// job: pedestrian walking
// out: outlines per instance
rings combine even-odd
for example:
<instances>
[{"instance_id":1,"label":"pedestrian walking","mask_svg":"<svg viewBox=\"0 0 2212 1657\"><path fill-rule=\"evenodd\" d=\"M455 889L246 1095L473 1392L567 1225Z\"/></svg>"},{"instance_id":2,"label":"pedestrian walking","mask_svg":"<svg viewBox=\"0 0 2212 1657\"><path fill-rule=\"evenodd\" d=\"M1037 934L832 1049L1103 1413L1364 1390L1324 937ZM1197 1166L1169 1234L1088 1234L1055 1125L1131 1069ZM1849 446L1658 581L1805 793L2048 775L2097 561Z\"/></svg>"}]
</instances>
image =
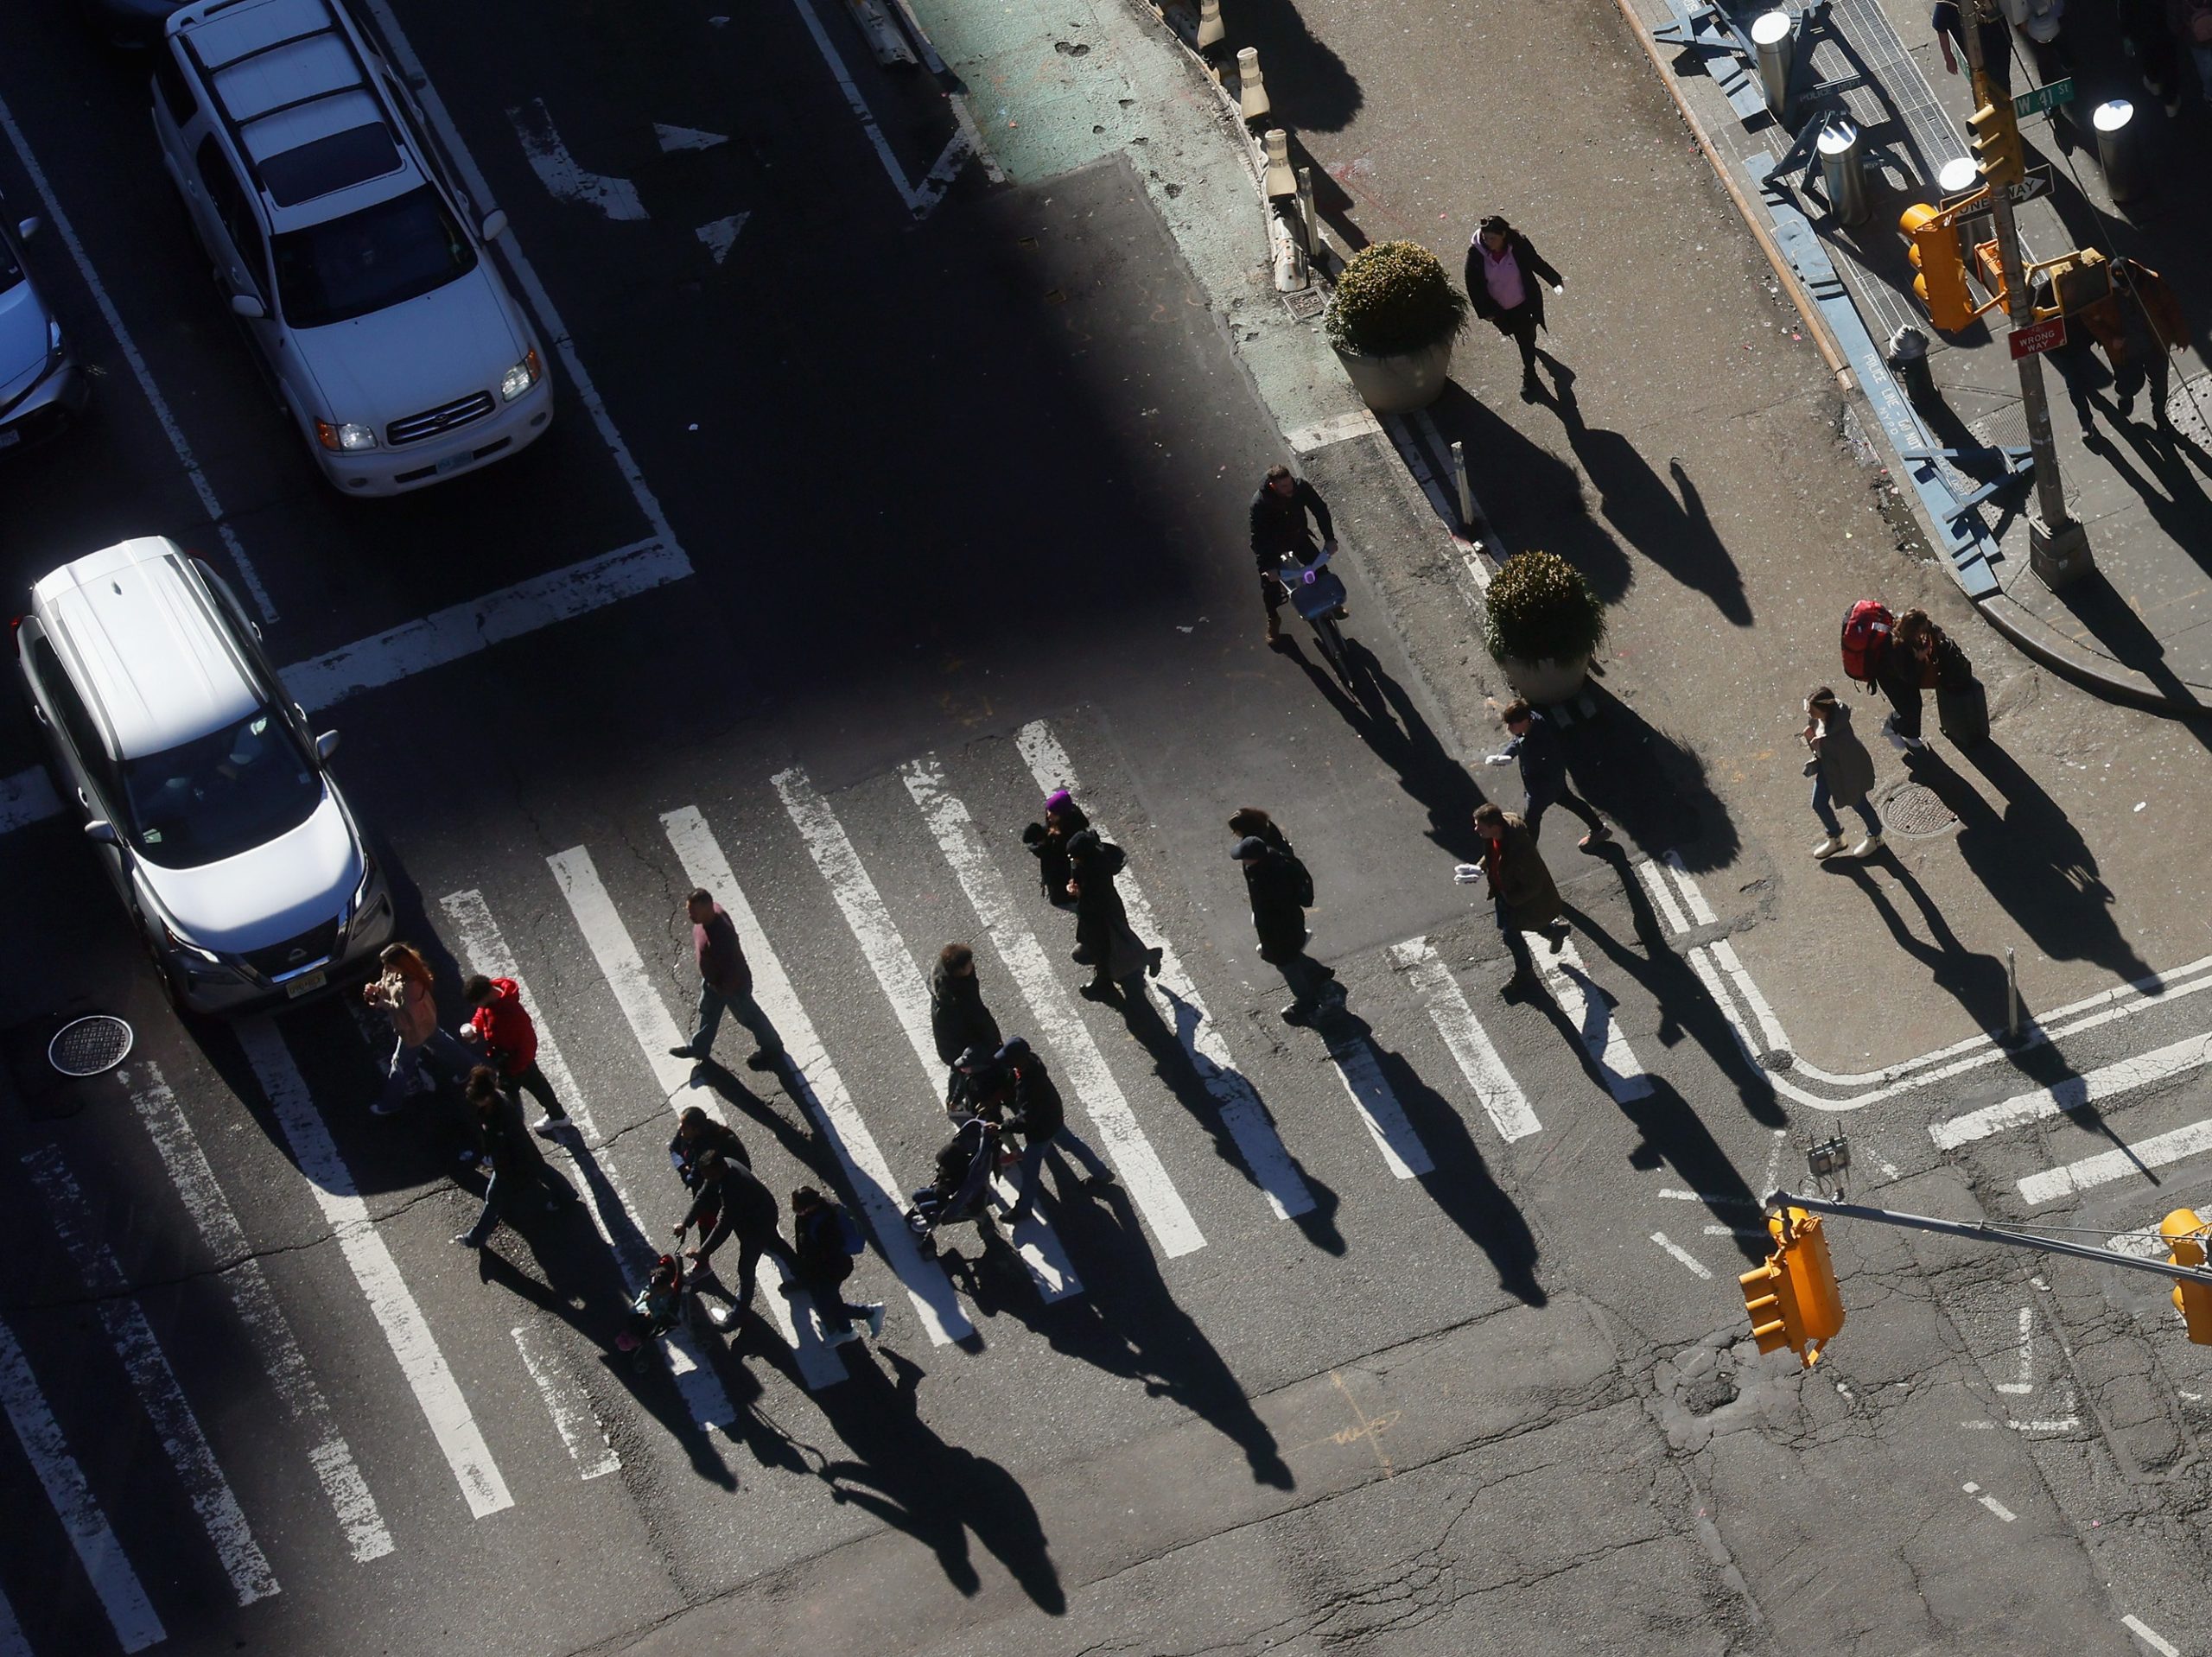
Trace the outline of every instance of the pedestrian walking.
<instances>
[{"instance_id":1,"label":"pedestrian walking","mask_svg":"<svg viewBox=\"0 0 2212 1657\"><path fill-rule=\"evenodd\" d=\"M995 1019L983 1002L971 947L955 942L943 947L931 981L931 1016L932 1036L940 1060L948 1066L948 1103L958 1080L955 1067L963 1054L972 1048L988 1053L998 1049L1002 1038Z\"/></svg>"},{"instance_id":2,"label":"pedestrian walking","mask_svg":"<svg viewBox=\"0 0 2212 1657\"><path fill-rule=\"evenodd\" d=\"M810 1294L831 1346L859 1338L853 1319L865 1320L871 1337L880 1337L886 1312L884 1303L849 1303L843 1299L842 1286L852 1273L860 1235L844 1210L813 1187L801 1187L791 1193L794 1241L794 1283L784 1286L786 1293L801 1289Z\"/></svg>"},{"instance_id":3,"label":"pedestrian walking","mask_svg":"<svg viewBox=\"0 0 2212 1657\"><path fill-rule=\"evenodd\" d=\"M1915 606L1899 614L1876 663L1876 682L1893 705L1893 712L1881 725L1882 735L1900 751L1922 752L1928 746L1921 733L1924 705L1923 690L1962 690L1974 683L1972 667L1961 647L1923 610Z\"/></svg>"},{"instance_id":4,"label":"pedestrian walking","mask_svg":"<svg viewBox=\"0 0 2212 1657\"><path fill-rule=\"evenodd\" d=\"M1964 4L1974 7L1985 72L1997 88L2009 94L2012 33L2000 0L1963 0ZM1967 51L1961 0L1937 0L1931 9L1930 25L1946 73L1958 74Z\"/></svg>"},{"instance_id":5,"label":"pedestrian walking","mask_svg":"<svg viewBox=\"0 0 2212 1657\"><path fill-rule=\"evenodd\" d=\"M1002 1131L1022 1142L1020 1195L1006 1216L1008 1225L1017 1224L1031 1212L1047 1155L1057 1157L1065 1172L1070 1154L1087 1170L1083 1188L1095 1191L1116 1185L1116 1174L1097 1152L1067 1124L1064 1099L1044 1064L1024 1038L1010 1038L992 1057L989 1073L972 1078L986 1098L986 1114L1003 1117Z\"/></svg>"},{"instance_id":6,"label":"pedestrian walking","mask_svg":"<svg viewBox=\"0 0 2212 1657\"><path fill-rule=\"evenodd\" d=\"M1294 999L1279 1013L1284 1023L1296 1026L1310 1024L1329 994L1336 976L1330 968L1312 959L1305 950L1310 936L1304 913L1314 897L1309 873L1287 849L1287 837L1280 848L1257 834L1249 834L1237 841L1230 855L1242 867L1261 957L1281 972Z\"/></svg>"},{"instance_id":7,"label":"pedestrian walking","mask_svg":"<svg viewBox=\"0 0 2212 1657\"><path fill-rule=\"evenodd\" d=\"M462 1041L474 1044L511 1091L527 1092L542 1108L540 1118L531 1125L532 1131L548 1138L570 1122L565 1110L536 1060L538 1040L532 1019L520 1003L518 986L513 979L475 974L464 980L462 1000L473 1009L469 1024L461 1033Z\"/></svg>"},{"instance_id":8,"label":"pedestrian walking","mask_svg":"<svg viewBox=\"0 0 2212 1657\"><path fill-rule=\"evenodd\" d=\"M702 1061L710 1057L712 1044L725 1011L734 1014L755 1037L759 1049L745 1061L751 1070L776 1072L785 1060L780 1037L754 1000L753 975L730 917L704 888L691 892L686 903L701 982L697 1025L688 1043L670 1049L673 1057Z\"/></svg>"},{"instance_id":9,"label":"pedestrian walking","mask_svg":"<svg viewBox=\"0 0 2212 1657\"><path fill-rule=\"evenodd\" d=\"M695 1104L683 1108L668 1148L671 1162L687 1191L696 1191L699 1184L698 1167L702 1159L710 1153L716 1153L750 1169L750 1156L734 1129L709 1115L703 1108Z\"/></svg>"},{"instance_id":10,"label":"pedestrian walking","mask_svg":"<svg viewBox=\"0 0 2212 1657\"><path fill-rule=\"evenodd\" d=\"M545 1162L534 1137L524 1128L518 1099L501 1085L499 1076L488 1066L479 1064L470 1070L463 1092L470 1108L478 1152L492 1167L479 1217L470 1228L456 1235L453 1241L468 1248L482 1248L503 1217L512 1223L517 1214L529 1212L534 1200L544 1212L557 1212L564 1202L576 1200L573 1188Z\"/></svg>"},{"instance_id":11,"label":"pedestrian walking","mask_svg":"<svg viewBox=\"0 0 2212 1657\"><path fill-rule=\"evenodd\" d=\"M1323 552L1333 555L1337 546L1329 508L1310 482L1294 477L1287 465L1270 466L1249 506L1250 548L1256 565L1266 616L1266 641L1271 647L1281 644L1279 610L1284 589L1277 573L1287 557L1306 565ZM1310 517L1321 541L1318 549L1306 524ZM1340 606L1336 619L1345 619L1349 612Z\"/></svg>"},{"instance_id":12,"label":"pedestrian walking","mask_svg":"<svg viewBox=\"0 0 2212 1657\"><path fill-rule=\"evenodd\" d=\"M386 945L378 956L381 975L363 987L364 1002L389 1014L396 1037L382 1095L371 1107L372 1114L388 1116L401 1108L408 1094L429 1090L432 1084L423 1076L422 1066L426 1060L448 1081L460 1082L477 1062L455 1038L438 1024L432 969L418 950L404 942Z\"/></svg>"},{"instance_id":13,"label":"pedestrian walking","mask_svg":"<svg viewBox=\"0 0 2212 1657\"><path fill-rule=\"evenodd\" d=\"M1487 801L1473 813L1473 826L1486 843L1481 865L1459 865L1454 876L1463 885L1483 879L1493 901L1497 923L1515 965L1501 991L1509 999L1534 987L1534 966L1523 933L1542 932L1554 955L1564 946L1569 929L1561 917L1562 900L1533 835L1522 818Z\"/></svg>"},{"instance_id":14,"label":"pedestrian walking","mask_svg":"<svg viewBox=\"0 0 2212 1657\"><path fill-rule=\"evenodd\" d=\"M1286 856L1295 857L1294 850L1287 835L1265 809L1255 807L1240 807L1227 822L1230 835L1240 840L1248 836L1256 836Z\"/></svg>"},{"instance_id":15,"label":"pedestrian walking","mask_svg":"<svg viewBox=\"0 0 2212 1657\"><path fill-rule=\"evenodd\" d=\"M1065 787L1053 790L1045 800L1044 822L1027 824L1023 832L1023 842L1038 860L1040 888L1047 902L1064 909L1071 903L1065 887L1071 873L1066 850L1067 840L1089 827L1089 820Z\"/></svg>"},{"instance_id":16,"label":"pedestrian walking","mask_svg":"<svg viewBox=\"0 0 2212 1657\"><path fill-rule=\"evenodd\" d=\"M1589 831L1577 844L1585 852L1597 852L1612 839L1611 834L1593 807L1573 791L1567 778L1565 752L1549 720L1517 696L1503 709L1503 721L1511 739L1503 750L1484 757L1486 765L1499 766L1517 762L1527 799L1522 815L1532 836L1539 835L1542 816L1554 804L1560 805L1585 823Z\"/></svg>"},{"instance_id":17,"label":"pedestrian walking","mask_svg":"<svg viewBox=\"0 0 2212 1657\"><path fill-rule=\"evenodd\" d=\"M1121 848L1103 841L1093 829L1084 829L1068 843L1072 872L1067 890L1075 901L1077 945L1072 959L1094 969L1091 980L1080 987L1080 994L1093 1000L1112 1000L1146 970L1158 977L1164 951L1145 944L1133 931L1114 880L1126 861Z\"/></svg>"},{"instance_id":18,"label":"pedestrian walking","mask_svg":"<svg viewBox=\"0 0 2212 1657\"><path fill-rule=\"evenodd\" d=\"M696 1171L699 1182L692 1204L673 1231L678 1244L695 1227L700 1235L697 1245L684 1254L699 1269L694 1280L709 1279L729 1304L709 1313L715 1327L726 1327L735 1314L750 1305L754 1292L759 1260L764 1253L774 1256L788 1268L796 1268L796 1257L778 1230L778 1209L770 1192L749 1168L711 1151L699 1159ZM731 1297L710 1263L715 1252L734 1235L738 1240L740 1282L737 1295Z\"/></svg>"},{"instance_id":19,"label":"pedestrian walking","mask_svg":"<svg viewBox=\"0 0 2212 1657\"><path fill-rule=\"evenodd\" d=\"M1802 705L1808 721L1800 736L1812 754L1805 770L1812 779L1811 805L1827 835L1811 852L1815 860L1826 860L1846 850L1836 805L1847 806L1855 811L1866 827L1866 835L1848 850L1850 857L1865 858L1883 848L1883 824L1868 798L1876 779L1872 757L1852 728L1849 708L1840 701L1832 688L1823 685L1814 690Z\"/></svg>"},{"instance_id":20,"label":"pedestrian walking","mask_svg":"<svg viewBox=\"0 0 2212 1657\"><path fill-rule=\"evenodd\" d=\"M1522 398L1531 402L1541 394L1535 368L1537 332L1546 327L1542 286L1548 285L1554 295L1564 294L1563 278L1535 249L1528 238L1501 214L1485 217L1470 242L1464 276L1465 285L1477 316L1491 323L1500 334L1513 339L1518 346L1523 370Z\"/></svg>"}]
</instances>

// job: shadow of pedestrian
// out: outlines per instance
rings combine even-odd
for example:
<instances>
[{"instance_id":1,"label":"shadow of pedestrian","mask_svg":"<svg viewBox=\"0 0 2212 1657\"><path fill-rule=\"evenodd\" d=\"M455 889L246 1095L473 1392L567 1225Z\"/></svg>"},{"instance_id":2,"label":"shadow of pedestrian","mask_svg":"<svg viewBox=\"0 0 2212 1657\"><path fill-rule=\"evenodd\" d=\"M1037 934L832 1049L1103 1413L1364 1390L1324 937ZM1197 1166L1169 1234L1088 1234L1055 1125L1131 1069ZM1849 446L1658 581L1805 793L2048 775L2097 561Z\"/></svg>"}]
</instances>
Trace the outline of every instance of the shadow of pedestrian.
<instances>
[{"instance_id":1,"label":"shadow of pedestrian","mask_svg":"<svg viewBox=\"0 0 2212 1657\"><path fill-rule=\"evenodd\" d=\"M1638 847L1657 856L1673 849L1692 872L1730 867L1741 847L1732 817L1707 782L1706 766L1695 750L1649 724L1634 708L1613 696L1595 676L1583 689L1598 709L1593 716L1579 718L1559 732L1575 790ZM1565 816L1555 806L1551 817Z\"/></svg>"},{"instance_id":2,"label":"shadow of pedestrian","mask_svg":"<svg viewBox=\"0 0 2212 1657\"><path fill-rule=\"evenodd\" d=\"M811 1133L803 1124L794 1123L765 1099L756 1094L734 1072L711 1058L696 1063L693 1072L695 1082L702 1083L717 1096L767 1129L793 1158L811 1167L822 1162L821 1149ZM817 1171L827 1171L827 1167L817 1167Z\"/></svg>"},{"instance_id":3,"label":"shadow of pedestrian","mask_svg":"<svg viewBox=\"0 0 2212 1657\"><path fill-rule=\"evenodd\" d=\"M1150 987L1167 1004L1178 1026L1171 1031L1151 997L1142 994L1123 1000L1124 1025L1153 1059L1154 1072L1189 1113L1209 1131L1222 1159L1259 1186L1221 1114L1221 1105L1197 1070L1185 1045L1199 1021L1196 1010L1173 995L1162 983L1154 982ZM1343 1255L1347 1245L1334 1220L1339 1204L1336 1194L1304 1168L1286 1145L1285 1152L1313 1199L1313 1208L1291 1220L1311 1243L1328 1254ZM1217 1087L1244 1089L1271 1130L1274 1121L1255 1086L1241 1072L1225 1071Z\"/></svg>"},{"instance_id":4,"label":"shadow of pedestrian","mask_svg":"<svg viewBox=\"0 0 2212 1657\"><path fill-rule=\"evenodd\" d=\"M982 1585L969 1549L970 1535L1001 1563L1039 1609L1056 1617L1066 1611L1066 1597L1037 1511L1020 1482L996 1463L943 1439L921 1418L918 1405L922 1368L890 1348L877 1347L871 1361L854 1360L850 1382L817 1395L817 1402L851 1457L825 1460L817 1471L836 1502L855 1506L931 1548L952 1587L971 1597Z\"/></svg>"},{"instance_id":5,"label":"shadow of pedestrian","mask_svg":"<svg viewBox=\"0 0 2212 1657\"><path fill-rule=\"evenodd\" d=\"M1500 1287L1529 1306L1542 1307L1549 1299L1535 1271L1541 1250L1524 1216L1491 1172L1459 1108L1429 1085L1403 1053L1384 1047L1366 1019L1344 1007L1325 1012L1315 1025L1335 1052L1360 1043L1368 1047L1433 1166L1419 1181L1440 1211L1484 1253L1497 1273Z\"/></svg>"},{"instance_id":6,"label":"shadow of pedestrian","mask_svg":"<svg viewBox=\"0 0 2212 1657\"><path fill-rule=\"evenodd\" d=\"M1886 849L1877 855L1918 911L1933 942L1923 942L1907 924L1862 860L1840 857L1828 860L1821 866L1825 875L1847 879L1860 888L1890 930L1897 947L1928 969L1929 981L1953 997L1978 1028L1987 1030L2003 1025L2006 1012L2006 979L2003 963L1995 955L1966 949L1954 934L1940 911L1904 863Z\"/></svg>"}]
</instances>

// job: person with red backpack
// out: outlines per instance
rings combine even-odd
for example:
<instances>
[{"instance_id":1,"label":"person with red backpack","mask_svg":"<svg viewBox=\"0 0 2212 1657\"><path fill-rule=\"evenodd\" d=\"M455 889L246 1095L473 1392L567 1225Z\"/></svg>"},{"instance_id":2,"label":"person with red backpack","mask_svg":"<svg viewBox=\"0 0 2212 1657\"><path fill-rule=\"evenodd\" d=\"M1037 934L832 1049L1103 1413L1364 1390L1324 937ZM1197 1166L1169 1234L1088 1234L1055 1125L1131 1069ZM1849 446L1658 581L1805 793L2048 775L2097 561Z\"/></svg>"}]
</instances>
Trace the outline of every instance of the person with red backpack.
<instances>
[{"instance_id":1,"label":"person with red backpack","mask_svg":"<svg viewBox=\"0 0 2212 1657\"><path fill-rule=\"evenodd\" d=\"M474 1011L462 1038L478 1047L511 1094L525 1090L542 1107L543 1114L531 1126L532 1131L547 1139L570 1123L564 1108L536 1061L538 1039L532 1019L520 1002L518 987L513 979L474 974L463 981L463 998Z\"/></svg>"},{"instance_id":2,"label":"person with red backpack","mask_svg":"<svg viewBox=\"0 0 2212 1657\"><path fill-rule=\"evenodd\" d=\"M1922 694L1923 664L1897 637L1903 621L1877 599L1856 601L1846 614L1841 629L1840 650L1844 670L1849 678L1870 688L1879 688L1893 707L1880 727L1882 735L1898 750L1919 752L1927 746L1920 733L1923 704ZM1926 622L1924 613L1913 609L1905 613Z\"/></svg>"}]
</instances>

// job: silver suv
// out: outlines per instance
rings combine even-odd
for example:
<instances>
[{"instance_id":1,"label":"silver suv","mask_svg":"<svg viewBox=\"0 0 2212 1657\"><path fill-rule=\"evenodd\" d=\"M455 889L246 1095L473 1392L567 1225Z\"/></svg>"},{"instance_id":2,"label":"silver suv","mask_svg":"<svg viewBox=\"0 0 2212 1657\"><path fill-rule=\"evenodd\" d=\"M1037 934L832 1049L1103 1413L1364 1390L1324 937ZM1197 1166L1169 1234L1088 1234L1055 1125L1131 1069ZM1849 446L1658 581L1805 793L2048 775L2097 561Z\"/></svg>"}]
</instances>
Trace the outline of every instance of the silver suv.
<instances>
[{"instance_id":1,"label":"silver suv","mask_svg":"<svg viewBox=\"0 0 2212 1657\"><path fill-rule=\"evenodd\" d=\"M222 579L168 539L143 536L82 557L41 578L15 633L20 673L50 748L60 794L74 803L104 867L128 909L172 1002L195 1012L227 1013L302 997L372 958L393 933L394 916L385 880L327 766L336 733L315 735L270 663L256 628Z\"/></svg>"},{"instance_id":2,"label":"silver suv","mask_svg":"<svg viewBox=\"0 0 2212 1657\"><path fill-rule=\"evenodd\" d=\"M279 398L327 478L344 492L381 496L416 488L518 452L543 433L553 412L546 360L487 257L485 244L505 231L502 213L475 225L466 197L442 169L410 98L340 0L200 0L174 13L155 55L153 122L162 154L222 286Z\"/></svg>"}]
</instances>

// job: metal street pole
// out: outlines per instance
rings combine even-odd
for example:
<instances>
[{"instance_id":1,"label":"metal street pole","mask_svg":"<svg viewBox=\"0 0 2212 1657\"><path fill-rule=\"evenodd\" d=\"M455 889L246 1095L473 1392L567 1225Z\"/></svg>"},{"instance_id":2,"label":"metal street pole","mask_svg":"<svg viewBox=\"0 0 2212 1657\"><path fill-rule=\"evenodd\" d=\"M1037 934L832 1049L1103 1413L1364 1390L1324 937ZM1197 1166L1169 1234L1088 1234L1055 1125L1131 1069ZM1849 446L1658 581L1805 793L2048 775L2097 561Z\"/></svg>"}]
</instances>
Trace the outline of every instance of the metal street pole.
<instances>
[{"instance_id":1,"label":"metal street pole","mask_svg":"<svg viewBox=\"0 0 2212 1657\"><path fill-rule=\"evenodd\" d=\"M2094 568L2084 528L2069 515L2056 459L2039 352L2020 356L2018 364L2037 500L2037 510L2029 514L2031 568L2053 590ZM2031 325L2031 305L2020 258L2010 186L2001 185L1991 190L1990 202L2011 326L2016 331ZM1974 93L2006 101L1999 117L2009 126L2014 123L2007 94L1986 76L1980 24L1985 10L1998 0L1964 0L1961 32Z\"/></svg>"},{"instance_id":2,"label":"metal street pole","mask_svg":"<svg viewBox=\"0 0 2212 1657\"><path fill-rule=\"evenodd\" d=\"M1777 1190L1764 1199L1769 1210L1798 1208L1812 1213L1861 1220L1979 1241L1995 1242L2039 1252L2062 1254L2181 1281L2212 1285L2212 1270L2145 1259L2071 1241L2018 1232L1983 1222L1956 1222L1840 1201Z\"/></svg>"}]
</instances>

